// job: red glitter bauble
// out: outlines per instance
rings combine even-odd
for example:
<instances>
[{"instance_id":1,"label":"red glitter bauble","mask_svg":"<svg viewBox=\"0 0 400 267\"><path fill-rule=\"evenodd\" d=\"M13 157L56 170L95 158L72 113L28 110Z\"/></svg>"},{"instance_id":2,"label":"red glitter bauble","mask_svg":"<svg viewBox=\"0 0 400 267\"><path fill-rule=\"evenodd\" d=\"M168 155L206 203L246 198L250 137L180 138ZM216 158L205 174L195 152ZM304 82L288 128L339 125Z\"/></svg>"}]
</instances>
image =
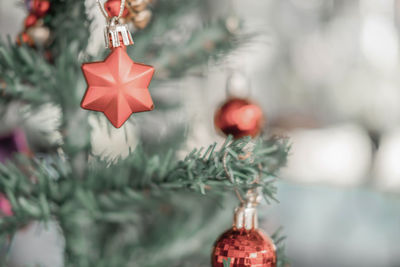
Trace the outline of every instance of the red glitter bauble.
<instances>
[{"instance_id":1,"label":"red glitter bauble","mask_svg":"<svg viewBox=\"0 0 400 267\"><path fill-rule=\"evenodd\" d=\"M234 98L230 99L219 108L216 113L214 119L216 128L217 128L227 135L232 134L235 138L239 138L245 136L249 136L256 137L260 132L264 121L263 114L261 108L257 105L245 99Z\"/></svg>"},{"instance_id":2,"label":"red glitter bauble","mask_svg":"<svg viewBox=\"0 0 400 267\"><path fill-rule=\"evenodd\" d=\"M121 4L121 0L108 0L104 5L107 12L110 17L116 17L119 15ZM129 12L127 8L125 8L123 12L122 17L126 17L127 16Z\"/></svg>"},{"instance_id":3,"label":"red glitter bauble","mask_svg":"<svg viewBox=\"0 0 400 267\"><path fill-rule=\"evenodd\" d=\"M212 255L212 267L224 267L224 260L226 261L230 258L230 267L275 267L277 263L275 246L271 240L263 232L258 229L249 230L232 228L226 232L216 241Z\"/></svg>"},{"instance_id":4,"label":"red glitter bauble","mask_svg":"<svg viewBox=\"0 0 400 267\"><path fill-rule=\"evenodd\" d=\"M38 17L42 17L46 15L50 8L50 2L46 0L34 0L32 7L32 12L36 14Z\"/></svg>"},{"instance_id":5,"label":"red glitter bauble","mask_svg":"<svg viewBox=\"0 0 400 267\"><path fill-rule=\"evenodd\" d=\"M37 21L38 18L37 17L35 14L29 14L26 18L24 24L26 29L27 28L28 28L35 25Z\"/></svg>"}]
</instances>

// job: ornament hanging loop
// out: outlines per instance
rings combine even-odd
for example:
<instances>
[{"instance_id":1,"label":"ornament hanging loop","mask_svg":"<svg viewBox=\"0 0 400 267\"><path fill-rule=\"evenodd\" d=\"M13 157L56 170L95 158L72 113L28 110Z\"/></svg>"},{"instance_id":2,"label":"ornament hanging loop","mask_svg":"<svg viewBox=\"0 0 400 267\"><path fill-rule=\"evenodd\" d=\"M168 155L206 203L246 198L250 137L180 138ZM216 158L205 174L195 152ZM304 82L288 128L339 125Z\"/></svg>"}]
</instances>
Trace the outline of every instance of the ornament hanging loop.
<instances>
[{"instance_id":1,"label":"ornament hanging loop","mask_svg":"<svg viewBox=\"0 0 400 267\"><path fill-rule=\"evenodd\" d=\"M100 0L96 0L96 2L100 9L102 13L106 20L110 20L110 19L104 7L104 5ZM126 0L121 0L120 10L118 15L117 18L119 20L121 18L125 8L125 4Z\"/></svg>"},{"instance_id":2,"label":"ornament hanging loop","mask_svg":"<svg viewBox=\"0 0 400 267\"><path fill-rule=\"evenodd\" d=\"M242 197L237 187L235 187L235 193L240 202L243 204L253 202L254 204L256 200L257 200L259 204L259 195L260 195L257 188L249 189L247 192L245 197ZM235 183L234 178L232 173L229 169L227 165L227 163L228 151L225 151L223 158L223 167L226 175L232 184L234 184ZM252 184L258 184L260 179L262 167L260 163L258 166L259 172L257 176L252 182ZM251 156L251 152L248 153L244 155L239 155L239 160L244 160Z\"/></svg>"},{"instance_id":3,"label":"ornament hanging loop","mask_svg":"<svg viewBox=\"0 0 400 267\"><path fill-rule=\"evenodd\" d=\"M223 158L223 167L226 175L232 184L234 184L234 180L233 176L227 166L227 163L228 151L225 151ZM240 202L243 203L245 202L240 193L238 189L235 186L235 193Z\"/></svg>"}]
</instances>

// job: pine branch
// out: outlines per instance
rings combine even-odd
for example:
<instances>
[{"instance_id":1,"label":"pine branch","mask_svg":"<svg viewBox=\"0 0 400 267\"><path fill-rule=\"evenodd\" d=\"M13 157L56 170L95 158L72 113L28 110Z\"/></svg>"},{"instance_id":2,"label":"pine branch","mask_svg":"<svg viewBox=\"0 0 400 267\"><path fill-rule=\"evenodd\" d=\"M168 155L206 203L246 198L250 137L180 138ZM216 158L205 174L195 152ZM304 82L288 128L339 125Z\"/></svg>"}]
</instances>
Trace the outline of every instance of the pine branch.
<instances>
[{"instance_id":1,"label":"pine branch","mask_svg":"<svg viewBox=\"0 0 400 267\"><path fill-rule=\"evenodd\" d=\"M275 188L272 182L275 177L275 171L285 163L287 152L287 141L276 139L264 140L260 139L255 142L251 157L244 159L239 158L244 154L243 149L247 146L252 144L250 139L245 138L237 141L230 139L217 151L216 144L210 146L205 150L194 150L183 160L175 162L171 152L163 157L155 156L148 158L139 149L131 156L115 165L104 168L105 162L94 163L93 168L86 175L85 183L96 186L96 190L103 191L112 188L117 190L128 188L142 189L182 190L190 190L204 194L208 191L230 188L237 186L245 190L255 186L254 181L260 171L258 166L263 165L261 179L259 185L263 187L267 198L274 197ZM224 153L228 151L227 164L235 179L235 184L231 184L227 178L223 166ZM114 179L108 179L116 173L120 174Z\"/></svg>"},{"instance_id":2,"label":"pine branch","mask_svg":"<svg viewBox=\"0 0 400 267\"><path fill-rule=\"evenodd\" d=\"M252 150L253 156L243 159L243 149L252 144L250 138L234 141L230 139L219 149L214 144L205 150L195 150L183 160L179 161L174 160L171 153L162 157L156 156L148 157L138 149L129 157L110 166L105 162L97 159L86 171L85 179L79 179L67 161L57 157L45 160L19 158L16 164L0 165L0 191L5 193L13 206L14 216L0 218L0 234L6 233L12 235L15 231L33 220L47 221L53 218L59 222L66 238L66 262L74 264L70 266L94 266L104 260L101 248L95 249L97 244L103 244L95 241L100 237L105 236L95 231L103 225L111 224L124 225L140 225L141 220L138 214L143 214L143 210L153 210L156 202L170 193L179 191L195 192L201 194L219 194L236 186L244 190L255 186L253 182L259 171L259 164L263 164L262 175L259 186L263 187L267 197L274 196L276 189L272 182L278 168L284 165L288 147L285 140L275 139L256 141ZM227 164L235 178L233 185L229 182L223 168L223 157L228 151ZM116 257L116 260L127 257Z\"/></svg>"},{"instance_id":3,"label":"pine branch","mask_svg":"<svg viewBox=\"0 0 400 267\"><path fill-rule=\"evenodd\" d=\"M266 199L273 199L277 189L273 183L277 169L284 165L288 147L286 141L277 139L255 141L253 156L246 159L239 159L244 147L250 144L250 139L244 139L232 142L229 138L220 150L216 150L216 145L212 145L204 152L197 150L192 151L184 160L178 161L174 160L171 153L163 157L157 156L147 157L139 149L126 159L118 162L114 165L108 166L106 162L99 160L92 163L85 173L85 179L77 179L77 175L68 162L56 157L51 161L20 159L18 164L0 165L0 191L5 192L12 204L15 216L10 218L4 218L0 220L1 230L14 229L19 227L16 222L26 222L33 219L47 220L54 216L69 216L79 210L85 210L92 217L99 221L112 222L128 222L134 220L130 211L132 204L142 205L148 201L148 194L161 195L169 191L191 191L203 194L210 192L219 193L224 190L237 187L243 190L256 186L261 186ZM234 185L230 183L226 176L222 162L226 150L230 155L227 159L228 167L235 178ZM253 183L259 171L259 164L263 164L262 175L259 184ZM18 166L24 166L23 170Z\"/></svg>"},{"instance_id":4,"label":"pine branch","mask_svg":"<svg viewBox=\"0 0 400 267\"><path fill-rule=\"evenodd\" d=\"M3 96L10 100L20 100L28 102L30 104L38 104L47 103L51 101L63 107L71 106L69 103L75 103L76 81L76 77L80 75L80 63L78 59L80 55L86 48L90 35L89 31L90 21L86 16L84 1L74 0L69 1L57 0L51 1L51 8L49 13L46 17L45 24L50 27L52 34L52 44L50 48L51 53L56 62L56 66L45 60L43 48L35 49L25 46L19 46L9 39L7 46L4 41L0 40L0 80L5 83L3 90ZM76 108L76 104L72 106Z\"/></svg>"},{"instance_id":5,"label":"pine branch","mask_svg":"<svg viewBox=\"0 0 400 267\"><path fill-rule=\"evenodd\" d=\"M77 53L73 55L73 58L78 58L86 50L90 36L90 28L92 21L88 16L86 10L85 1L75 0L52 0L50 13L47 17L48 25L52 32L52 36L53 40L50 48L54 57L57 58L65 52L71 46L77 47L76 48ZM96 8L96 7L93 1L92 8Z\"/></svg>"},{"instance_id":6,"label":"pine branch","mask_svg":"<svg viewBox=\"0 0 400 267\"><path fill-rule=\"evenodd\" d=\"M27 101L31 104L36 105L45 103L50 100L49 92L53 89L50 81L53 79L51 74L52 68L49 63L46 62L40 54L30 48L25 46L19 47L17 45L10 42L8 46L0 39L0 81L2 81L2 99L10 101L15 100ZM33 90L36 86L37 90Z\"/></svg>"},{"instance_id":7,"label":"pine branch","mask_svg":"<svg viewBox=\"0 0 400 267\"><path fill-rule=\"evenodd\" d=\"M132 57L143 62L149 62L155 66L157 70L155 78L161 79L182 77L187 71L205 64L212 58L217 59L236 48L240 43L236 35L228 31L223 20L211 22L208 25L194 29L190 34L190 38L178 44L165 42L159 42L154 38L146 42L146 39L142 40L137 37L138 41L135 46L131 49ZM179 34L170 30L169 34Z\"/></svg>"}]
</instances>

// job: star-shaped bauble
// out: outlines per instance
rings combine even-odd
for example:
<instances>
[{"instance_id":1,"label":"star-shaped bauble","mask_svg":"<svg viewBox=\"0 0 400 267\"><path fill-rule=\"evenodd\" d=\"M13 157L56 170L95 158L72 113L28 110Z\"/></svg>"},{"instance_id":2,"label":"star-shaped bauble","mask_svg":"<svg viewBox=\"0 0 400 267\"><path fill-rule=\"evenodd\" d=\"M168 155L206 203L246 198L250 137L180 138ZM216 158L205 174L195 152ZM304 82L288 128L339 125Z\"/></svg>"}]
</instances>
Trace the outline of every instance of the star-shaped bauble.
<instances>
[{"instance_id":1,"label":"star-shaped bauble","mask_svg":"<svg viewBox=\"0 0 400 267\"><path fill-rule=\"evenodd\" d=\"M113 48L111 53L104 61L100 62L86 63L81 66L88 85L88 87L81 104L82 108L90 110L103 112L113 125L117 128L121 127L125 121L129 118L132 113L147 111L153 110L154 106L148 88L155 69L151 66L133 62L126 52L124 47Z\"/></svg>"}]
</instances>

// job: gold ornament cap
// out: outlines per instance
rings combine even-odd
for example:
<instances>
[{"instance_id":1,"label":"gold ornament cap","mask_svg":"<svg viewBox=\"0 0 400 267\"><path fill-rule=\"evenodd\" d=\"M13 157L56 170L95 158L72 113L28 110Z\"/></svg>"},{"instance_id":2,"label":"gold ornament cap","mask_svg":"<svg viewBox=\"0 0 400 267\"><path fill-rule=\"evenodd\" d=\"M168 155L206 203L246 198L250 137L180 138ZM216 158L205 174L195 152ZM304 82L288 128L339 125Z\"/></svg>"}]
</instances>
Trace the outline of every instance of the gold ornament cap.
<instances>
[{"instance_id":1,"label":"gold ornament cap","mask_svg":"<svg viewBox=\"0 0 400 267\"><path fill-rule=\"evenodd\" d=\"M258 228L258 218L257 207L261 201L261 197L257 189L249 189L246 195L246 199L242 202L240 206L236 208L234 218L234 222L233 227L237 229L241 229L250 230Z\"/></svg>"}]
</instances>

